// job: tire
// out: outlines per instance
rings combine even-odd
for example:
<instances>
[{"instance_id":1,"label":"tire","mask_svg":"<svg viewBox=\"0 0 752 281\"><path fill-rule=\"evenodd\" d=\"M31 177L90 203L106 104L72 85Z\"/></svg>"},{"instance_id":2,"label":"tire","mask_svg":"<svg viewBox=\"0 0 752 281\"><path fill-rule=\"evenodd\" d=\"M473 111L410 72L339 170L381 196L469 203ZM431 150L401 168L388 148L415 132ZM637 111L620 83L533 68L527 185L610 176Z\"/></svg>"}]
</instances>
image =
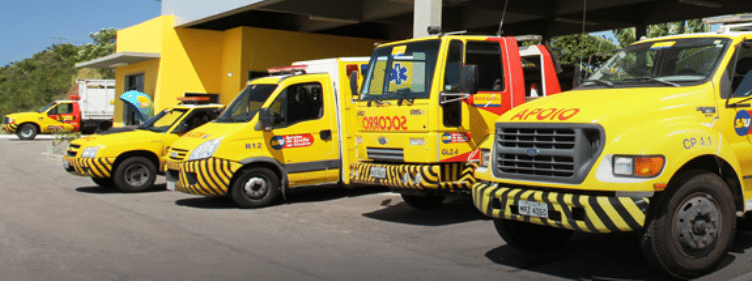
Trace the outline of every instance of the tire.
<instances>
[{"instance_id":1,"label":"tire","mask_svg":"<svg viewBox=\"0 0 752 281\"><path fill-rule=\"evenodd\" d=\"M105 188L110 188L115 186L114 182L112 178L91 178L93 182L97 184L99 186Z\"/></svg>"},{"instance_id":2,"label":"tire","mask_svg":"<svg viewBox=\"0 0 752 281\"><path fill-rule=\"evenodd\" d=\"M38 132L37 127L32 124L23 124L18 128L16 133L20 140L33 140L37 134Z\"/></svg>"},{"instance_id":3,"label":"tire","mask_svg":"<svg viewBox=\"0 0 752 281\"><path fill-rule=\"evenodd\" d=\"M498 233L505 241L509 245L520 251L530 253L537 253L558 250L564 246L573 233L572 230L549 227L525 222L501 219L494 219L494 225Z\"/></svg>"},{"instance_id":4,"label":"tire","mask_svg":"<svg viewBox=\"0 0 752 281\"><path fill-rule=\"evenodd\" d=\"M441 205L445 198L445 196L427 195L409 195L401 194L403 201L408 205L414 208L419 209L428 209L435 208Z\"/></svg>"},{"instance_id":5,"label":"tire","mask_svg":"<svg viewBox=\"0 0 752 281\"><path fill-rule=\"evenodd\" d=\"M238 206L242 208L254 208L267 206L273 204L281 195L279 179L275 173L268 169L264 168L253 168L241 170L231 189L231 196Z\"/></svg>"},{"instance_id":6,"label":"tire","mask_svg":"<svg viewBox=\"0 0 752 281\"><path fill-rule=\"evenodd\" d=\"M663 273L676 278L687 279L699 276L709 272L716 268L726 254L733 241L736 229L735 207L733 196L729 188L721 178L714 174L702 171L693 171L679 176L678 182L670 185L667 193L662 196L654 207L654 213L645 229L641 234L640 241L643 254L654 267Z\"/></svg>"},{"instance_id":7,"label":"tire","mask_svg":"<svg viewBox=\"0 0 752 281\"><path fill-rule=\"evenodd\" d=\"M114 183L122 192L137 192L145 190L152 187L156 177L156 169L154 164L146 158L142 157L131 157L126 159L117 166L114 175Z\"/></svg>"}]
</instances>

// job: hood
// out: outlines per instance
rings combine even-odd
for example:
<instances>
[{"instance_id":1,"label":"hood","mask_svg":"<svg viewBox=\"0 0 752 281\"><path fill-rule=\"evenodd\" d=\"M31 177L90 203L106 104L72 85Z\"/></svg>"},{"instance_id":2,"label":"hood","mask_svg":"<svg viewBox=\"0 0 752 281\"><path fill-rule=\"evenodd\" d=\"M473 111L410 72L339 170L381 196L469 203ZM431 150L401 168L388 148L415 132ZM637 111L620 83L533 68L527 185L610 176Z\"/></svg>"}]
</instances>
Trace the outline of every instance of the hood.
<instances>
[{"instance_id":1,"label":"hood","mask_svg":"<svg viewBox=\"0 0 752 281\"><path fill-rule=\"evenodd\" d=\"M678 87L657 87L653 88L639 87L632 88L576 90L546 97L521 105L507 112L498 118L496 122L574 123L597 123L605 126L612 122L617 122L621 124L641 122L655 123L657 115L678 117L683 116L697 116L697 107L717 107L713 92L710 82L698 86Z\"/></svg>"},{"instance_id":2,"label":"hood","mask_svg":"<svg viewBox=\"0 0 752 281\"><path fill-rule=\"evenodd\" d=\"M153 116L153 111L152 102L151 98L147 95L143 93L138 91L133 90L124 93L120 96L120 100L122 100L125 106L127 106L135 115L140 122L143 122L147 119Z\"/></svg>"},{"instance_id":3,"label":"hood","mask_svg":"<svg viewBox=\"0 0 752 281\"><path fill-rule=\"evenodd\" d=\"M113 134L118 133L135 131L138 127L139 126L127 126L123 127L114 127L104 131L100 132L99 132L96 134L102 135Z\"/></svg>"},{"instance_id":4,"label":"hood","mask_svg":"<svg viewBox=\"0 0 752 281\"><path fill-rule=\"evenodd\" d=\"M188 150L192 150L204 142L219 138L224 137L223 142L227 140L232 140L235 133L242 130L246 131L241 137L248 138L250 131L256 132L251 124L255 124L255 122L233 123L225 123L209 122L186 133L172 144L173 148ZM262 132L258 132L260 136Z\"/></svg>"},{"instance_id":5,"label":"hood","mask_svg":"<svg viewBox=\"0 0 752 281\"><path fill-rule=\"evenodd\" d=\"M80 137L72 141L71 144L81 145L81 147L89 147L99 145L103 145L110 146L125 143L136 143L142 141L149 141L158 136L163 136L163 133L158 133L145 130L137 130L133 129L127 131L102 134L94 134Z\"/></svg>"},{"instance_id":6,"label":"hood","mask_svg":"<svg viewBox=\"0 0 752 281\"><path fill-rule=\"evenodd\" d=\"M33 118L37 117L41 115L45 115L46 117L45 113L39 113L35 111L31 111L29 112L24 112L14 113L6 115L6 117L13 119L24 120Z\"/></svg>"}]
</instances>

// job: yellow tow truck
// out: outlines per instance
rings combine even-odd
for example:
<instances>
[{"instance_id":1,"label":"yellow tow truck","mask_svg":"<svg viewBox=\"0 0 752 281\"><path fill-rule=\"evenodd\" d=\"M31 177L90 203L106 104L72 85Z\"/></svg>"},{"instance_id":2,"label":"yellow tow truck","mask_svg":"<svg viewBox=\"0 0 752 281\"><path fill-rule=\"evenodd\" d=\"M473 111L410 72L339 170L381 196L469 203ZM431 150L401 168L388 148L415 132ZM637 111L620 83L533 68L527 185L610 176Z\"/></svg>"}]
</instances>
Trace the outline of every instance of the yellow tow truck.
<instances>
[{"instance_id":1,"label":"yellow tow truck","mask_svg":"<svg viewBox=\"0 0 752 281\"><path fill-rule=\"evenodd\" d=\"M752 65L752 23L723 25L718 32L665 37L639 41L618 52L574 91L537 100L512 109L497 119L492 135L480 145L480 164L474 175L479 181L472 186L474 204L480 211L494 218L495 229L508 244L529 253L552 250L563 246L574 230L592 233L637 232L640 246L650 263L662 272L676 278L693 278L714 270L727 253L734 239L737 220L752 210Z\"/></svg>"},{"instance_id":2,"label":"yellow tow truck","mask_svg":"<svg viewBox=\"0 0 752 281\"><path fill-rule=\"evenodd\" d=\"M74 175L91 177L96 184L103 187L116 187L125 192L137 192L151 188L158 174L163 174L165 170L165 161L169 149L172 143L181 136L186 134L193 129L216 118L224 107L220 104L199 104L208 98L196 97L182 98L183 103L165 110L148 119L138 127L122 128L114 128L108 131L81 137L71 141L63 158L63 166L65 170Z\"/></svg>"},{"instance_id":3,"label":"yellow tow truck","mask_svg":"<svg viewBox=\"0 0 752 281\"><path fill-rule=\"evenodd\" d=\"M216 197L231 197L240 207L260 207L269 205L285 195L286 189L330 183L348 183L348 164L354 156L353 132L354 106L351 93L348 89L348 73L359 75L367 62L368 57L336 58L297 62L290 66L268 69L272 76L257 78L250 81L219 118L183 136L170 147L167 175L168 188L191 194Z\"/></svg>"}]
</instances>

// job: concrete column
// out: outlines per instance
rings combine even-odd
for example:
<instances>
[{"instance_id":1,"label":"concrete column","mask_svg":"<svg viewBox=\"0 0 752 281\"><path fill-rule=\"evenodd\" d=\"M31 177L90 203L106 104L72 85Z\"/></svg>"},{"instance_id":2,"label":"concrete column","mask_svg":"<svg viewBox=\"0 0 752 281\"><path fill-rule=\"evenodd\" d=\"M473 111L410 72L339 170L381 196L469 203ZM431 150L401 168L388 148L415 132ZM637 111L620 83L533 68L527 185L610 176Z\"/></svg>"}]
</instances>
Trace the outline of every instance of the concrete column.
<instances>
[{"instance_id":1,"label":"concrete column","mask_svg":"<svg viewBox=\"0 0 752 281\"><path fill-rule=\"evenodd\" d=\"M427 28L430 26L441 26L442 22L441 20L442 16L442 0L414 0L414 21L413 34L414 38L420 38L428 36Z\"/></svg>"}]
</instances>

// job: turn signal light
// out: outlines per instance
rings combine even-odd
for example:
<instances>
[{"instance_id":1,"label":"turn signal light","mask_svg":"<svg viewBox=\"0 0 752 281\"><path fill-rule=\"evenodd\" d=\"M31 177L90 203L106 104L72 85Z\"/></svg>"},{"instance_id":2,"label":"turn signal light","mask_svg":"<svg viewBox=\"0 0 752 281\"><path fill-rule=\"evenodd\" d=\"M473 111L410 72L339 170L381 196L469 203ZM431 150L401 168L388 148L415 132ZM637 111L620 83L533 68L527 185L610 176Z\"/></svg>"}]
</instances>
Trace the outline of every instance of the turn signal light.
<instances>
[{"instance_id":1,"label":"turn signal light","mask_svg":"<svg viewBox=\"0 0 752 281\"><path fill-rule=\"evenodd\" d=\"M664 157L639 157L634 159L635 169L634 167L635 176L642 177L650 177L658 175L661 171L664 165Z\"/></svg>"}]
</instances>

